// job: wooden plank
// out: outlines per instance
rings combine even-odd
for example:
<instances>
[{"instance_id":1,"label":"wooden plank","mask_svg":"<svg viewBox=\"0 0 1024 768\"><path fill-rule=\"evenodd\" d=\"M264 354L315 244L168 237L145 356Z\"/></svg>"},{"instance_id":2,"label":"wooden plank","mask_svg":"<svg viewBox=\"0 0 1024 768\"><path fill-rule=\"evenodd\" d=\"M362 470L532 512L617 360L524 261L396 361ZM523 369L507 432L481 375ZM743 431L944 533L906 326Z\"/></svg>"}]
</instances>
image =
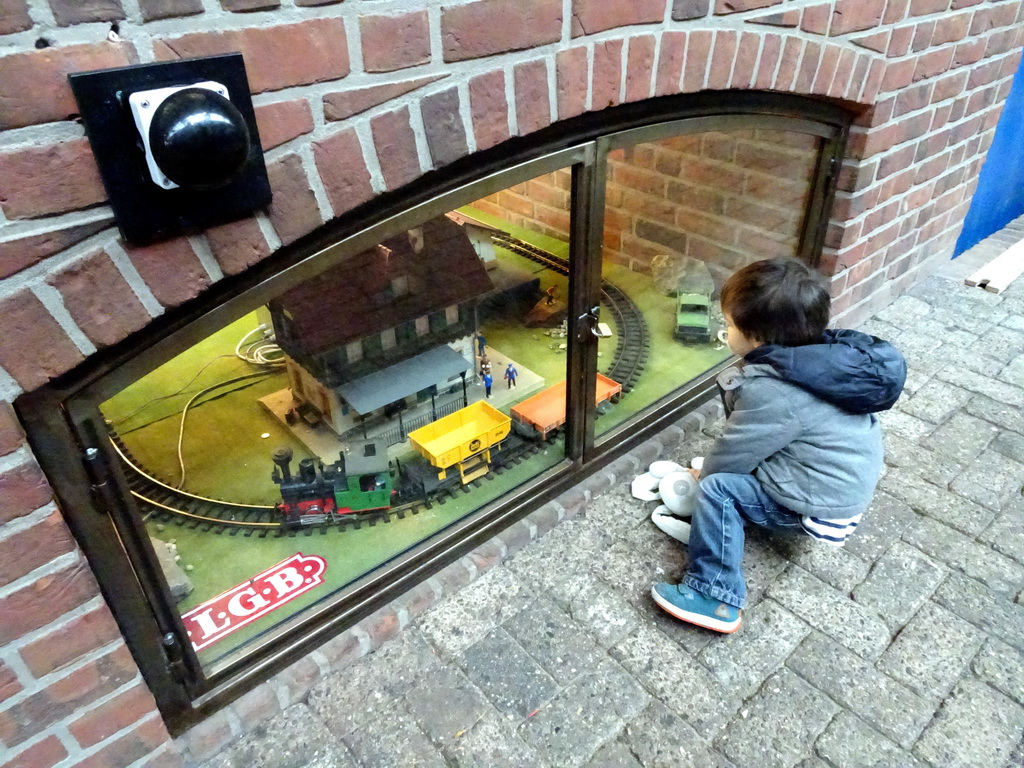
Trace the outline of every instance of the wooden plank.
<instances>
[{"instance_id":1,"label":"wooden plank","mask_svg":"<svg viewBox=\"0 0 1024 768\"><path fill-rule=\"evenodd\" d=\"M969 286L977 286L994 293L1000 293L1004 290L1018 277L1024 272L1024 241L1020 241L1009 248L993 260L965 279L965 284Z\"/></svg>"}]
</instances>

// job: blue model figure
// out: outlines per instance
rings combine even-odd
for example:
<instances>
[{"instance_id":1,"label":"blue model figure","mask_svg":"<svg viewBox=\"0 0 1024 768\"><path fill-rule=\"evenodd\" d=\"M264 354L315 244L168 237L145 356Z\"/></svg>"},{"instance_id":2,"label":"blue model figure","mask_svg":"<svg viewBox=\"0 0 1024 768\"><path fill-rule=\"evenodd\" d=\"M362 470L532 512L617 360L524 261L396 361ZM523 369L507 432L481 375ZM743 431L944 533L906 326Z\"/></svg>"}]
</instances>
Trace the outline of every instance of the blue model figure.
<instances>
[{"instance_id":1,"label":"blue model figure","mask_svg":"<svg viewBox=\"0 0 1024 768\"><path fill-rule=\"evenodd\" d=\"M483 376L483 381L485 388L485 393L487 398L490 399L491 397L491 392L493 381L493 376L489 373L485 373Z\"/></svg>"},{"instance_id":2,"label":"blue model figure","mask_svg":"<svg viewBox=\"0 0 1024 768\"><path fill-rule=\"evenodd\" d=\"M486 347L486 338L482 333L478 333L476 339L478 351L478 355L482 357L484 355Z\"/></svg>"},{"instance_id":3,"label":"blue model figure","mask_svg":"<svg viewBox=\"0 0 1024 768\"><path fill-rule=\"evenodd\" d=\"M518 374L517 370L511 362L509 362L505 372L504 377L507 382L507 388L515 388L516 384L516 379Z\"/></svg>"}]
</instances>

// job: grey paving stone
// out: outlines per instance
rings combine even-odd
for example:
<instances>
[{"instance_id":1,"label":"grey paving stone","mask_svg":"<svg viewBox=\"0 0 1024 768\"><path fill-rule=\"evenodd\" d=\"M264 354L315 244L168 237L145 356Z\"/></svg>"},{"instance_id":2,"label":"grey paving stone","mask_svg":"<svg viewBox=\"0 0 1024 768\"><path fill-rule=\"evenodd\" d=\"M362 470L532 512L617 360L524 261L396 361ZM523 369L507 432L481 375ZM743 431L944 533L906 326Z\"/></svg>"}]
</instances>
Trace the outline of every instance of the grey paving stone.
<instances>
[{"instance_id":1,"label":"grey paving stone","mask_svg":"<svg viewBox=\"0 0 1024 768\"><path fill-rule=\"evenodd\" d=\"M811 630L808 625L771 599L764 599L754 608L745 612L742 630L711 644L698 654L698 660L705 665L727 690L745 697L752 695L765 679L777 670Z\"/></svg>"},{"instance_id":2,"label":"grey paving stone","mask_svg":"<svg viewBox=\"0 0 1024 768\"><path fill-rule=\"evenodd\" d=\"M965 410L969 413L992 423L999 427L1012 430L1018 433L1024 433L1024 414L1020 409L995 401L990 398L978 395L974 397L967 403Z\"/></svg>"},{"instance_id":3,"label":"grey paving stone","mask_svg":"<svg viewBox=\"0 0 1024 768\"><path fill-rule=\"evenodd\" d=\"M992 450L1000 454L1019 463L1024 462L1024 436L1010 430L1003 430L995 439L991 445Z\"/></svg>"},{"instance_id":4,"label":"grey paving stone","mask_svg":"<svg viewBox=\"0 0 1024 768\"><path fill-rule=\"evenodd\" d=\"M515 732L516 723L492 711L480 719L474 726L454 740L442 750L455 768L522 768L526 766L544 768L550 764L543 756L517 736Z\"/></svg>"},{"instance_id":5,"label":"grey paving stone","mask_svg":"<svg viewBox=\"0 0 1024 768\"><path fill-rule=\"evenodd\" d=\"M1002 326L998 326L989 329L980 337L978 343L981 348L985 350L985 354L1008 363L1024 351L1024 333Z\"/></svg>"},{"instance_id":6,"label":"grey paving stone","mask_svg":"<svg viewBox=\"0 0 1024 768\"><path fill-rule=\"evenodd\" d=\"M950 343L946 343L934 353L945 359L945 369L963 368L985 376L996 377L1005 366L1004 362L978 351L977 345L977 337L967 332L957 331L955 339Z\"/></svg>"},{"instance_id":7,"label":"grey paving stone","mask_svg":"<svg viewBox=\"0 0 1024 768\"><path fill-rule=\"evenodd\" d=\"M1024 355L1018 355L1003 367L998 373L997 378L1009 384L1019 387L1024 387ZM1024 331L1024 326L1015 329L1019 331Z\"/></svg>"},{"instance_id":8,"label":"grey paving stone","mask_svg":"<svg viewBox=\"0 0 1024 768\"><path fill-rule=\"evenodd\" d=\"M746 528L746 543L742 566L747 588L747 609L760 601L768 588L788 566L790 561L778 550L777 545L789 539L803 539L802 534L784 534L767 532L758 528Z\"/></svg>"},{"instance_id":9,"label":"grey paving stone","mask_svg":"<svg viewBox=\"0 0 1024 768\"><path fill-rule=\"evenodd\" d=\"M420 630L444 656L453 657L481 639L508 617L518 612L532 599L532 595L507 567L499 567L492 570L424 614L419 621ZM550 536L560 529L555 529Z\"/></svg>"},{"instance_id":10,"label":"grey paving stone","mask_svg":"<svg viewBox=\"0 0 1024 768\"><path fill-rule=\"evenodd\" d=\"M904 540L931 556L981 582L996 592L1011 595L1024 588L1024 566L993 550L988 544L980 543L937 521L922 517L904 531Z\"/></svg>"},{"instance_id":11,"label":"grey paving stone","mask_svg":"<svg viewBox=\"0 0 1024 768\"><path fill-rule=\"evenodd\" d=\"M788 669L783 669L767 680L757 695L748 702L716 741L715 746L738 766L756 766L760 768L789 768L802 758L810 758L813 743L838 711L837 705Z\"/></svg>"},{"instance_id":12,"label":"grey paving stone","mask_svg":"<svg viewBox=\"0 0 1024 768\"><path fill-rule=\"evenodd\" d=\"M938 425L945 421L955 412L964 406L974 394L970 391L936 379L931 379L917 390L910 398L901 398L897 406L902 411L925 421Z\"/></svg>"},{"instance_id":13,"label":"grey paving stone","mask_svg":"<svg viewBox=\"0 0 1024 768\"><path fill-rule=\"evenodd\" d=\"M942 454L930 450L896 435L884 434L884 460L888 466L902 469L912 473L931 483L945 486L962 471L962 466L956 461Z\"/></svg>"},{"instance_id":14,"label":"grey paving stone","mask_svg":"<svg viewBox=\"0 0 1024 768\"><path fill-rule=\"evenodd\" d=\"M643 764L639 763L628 747L617 741L607 743L599 749L595 755L585 764L585 768L643 768Z\"/></svg>"},{"instance_id":15,"label":"grey paving stone","mask_svg":"<svg viewBox=\"0 0 1024 768\"><path fill-rule=\"evenodd\" d=\"M530 585L538 593L548 593L551 588L555 587L569 575L591 574L597 572L596 564L613 541L586 519L575 518L563 522L543 537L508 560L504 567L513 572L523 583Z\"/></svg>"},{"instance_id":16,"label":"grey paving stone","mask_svg":"<svg viewBox=\"0 0 1024 768\"><path fill-rule=\"evenodd\" d=\"M874 560L879 557L900 538L904 530L919 517L908 504L882 491L876 491L873 499L854 535L849 538L843 550L865 560Z\"/></svg>"},{"instance_id":17,"label":"grey paving stone","mask_svg":"<svg viewBox=\"0 0 1024 768\"><path fill-rule=\"evenodd\" d=\"M1024 391L1019 387L997 380L991 376L983 374L958 366L948 366L936 373L936 378L971 392L987 396L1000 402L1004 402L1011 405L1018 406L1024 403Z\"/></svg>"},{"instance_id":18,"label":"grey paving stone","mask_svg":"<svg viewBox=\"0 0 1024 768\"><path fill-rule=\"evenodd\" d=\"M977 291L950 281L930 278L912 287L907 293L926 302L933 302L937 307L941 307L942 321L947 325L961 328L980 336L1005 319L1007 312L999 307L1001 298L992 294L987 295L982 291ZM968 293L967 290L974 290L974 294Z\"/></svg>"},{"instance_id":19,"label":"grey paving stone","mask_svg":"<svg viewBox=\"0 0 1024 768\"><path fill-rule=\"evenodd\" d=\"M605 659L589 674L582 676L519 726L518 735L557 767L582 765L629 720L645 707L650 700L650 695L620 667L609 659Z\"/></svg>"},{"instance_id":20,"label":"grey paving stone","mask_svg":"<svg viewBox=\"0 0 1024 768\"><path fill-rule=\"evenodd\" d=\"M919 320L906 332L931 337L940 341L941 345L936 351L941 351L942 356L948 356L950 352L975 346L978 338L977 334L944 322L934 315L930 315ZM895 339L898 347L903 334Z\"/></svg>"},{"instance_id":21,"label":"grey paving stone","mask_svg":"<svg viewBox=\"0 0 1024 768\"><path fill-rule=\"evenodd\" d=\"M648 518L653 508L653 503L643 502L632 497L629 490L629 484L634 477L628 477L610 490L590 502L580 515L587 521L597 527L610 537L619 537Z\"/></svg>"},{"instance_id":22,"label":"grey paving stone","mask_svg":"<svg viewBox=\"0 0 1024 768\"><path fill-rule=\"evenodd\" d=\"M1024 708L992 688L975 679L965 679L957 687L938 712L934 721L927 729L913 749L914 754L935 766L943 768L978 768L982 766L1001 766L1006 763L1018 741L1024 724Z\"/></svg>"},{"instance_id":23,"label":"grey paving stone","mask_svg":"<svg viewBox=\"0 0 1024 768\"><path fill-rule=\"evenodd\" d=\"M904 404L920 390L920 389L933 380L933 375L922 372L912 368L908 370L902 394L895 407L902 411Z\"/></svg>"},{"instance_id":24,"label":"grey paving stone","mask_svg":"<svg viewBox=\"0 0 1024 768\"><path fill-rule=\"evenodd\" d=\"M866 659L876 659L890 642L890 631L881 619L873 612L798 567L794 566L789 568L766 593L814 628Z\"/></svg>"},{"instance_id":25,"label":"grey paving stone","mask_svg":"<svg viewBox=\"0 0 1024 768\"><path fill-rule=\"evenodd\" d=\"M646 625L652 627L677 645L689 655L694 656L708 646L720 640L721 636L691 624L679 621L656 605L649 594L641 612L642 626ZM750 610L755 606L748 602L746 610Z\"/></svg>"},{"instance_id":26,"label":"grey paving stone","mask_svg":"<svg viewBox=\"0 0 1024 768\"><path fill-rule=\"evenodd\" d=\"M418 728L409 716L397 707L386 716L377 718L343 737L345 741L361 768L393 768L398 765L408 768L447 768L447 762Z\"/></svg>"},{"instance_id":27,"label":"grey paving stone","mask_svg":"<svg viewBox=\"0 0 1024 768\"><path fill-rule=\"evenodd\" d=\"M330 675L311 689L308 698L309 707L335 734L344 735L374 719L386 717L396 701L426 674L441 668L441 663L431 647L414 627L408 627L393 640L374 653L359 660L345 669L343 674Z\"/></svg>"},{"instance_id":28,"label":"grey paving stone","mask_svg":"<svg viewBox=\"0 0 1024 768\"><path fill-rule=\"evenodd\" d=\"M820 633L812 633L801 645L788 661L788 666L808 682L850 710L873 728L886 735L904 748L909 748L931 719L936 702L922 697L900 683L876 670L872 664L836 644Z\"/></svg>"},{"instance_id":29,"label":"grey paving stone","mask_svg":"<svg viewBox=\"0 0 1024 768\"><path fill-rule=\"evenodd\" d=\"M488 714L493 712L493 708L477 687L459 671L450 667L445 667L425 675L417 686L413 687L405 696L405 706L409 713L417 722L420 728L438 748L445 749L457 739L459 734L467 731Z\"/></svg>"},{"instance_id":30,"label":"grey paving stone","mask_svg":"<svg viewBox=\"0 0 1024 768\"><path fill-rule=\"evenodd\" d=\"M852 591L854 600L872 610L880 616L890 629L894 631L905 624L934 591L944 577L947 570L921 551L902 542L896 542L874 565L868 577Z\"/></svg>"},{"instance_id":31,"label":"grey paving stone","mask_svg":"<svg viewBox=\"0 0 1024 768\"><path fill-rule=\"evenodd\" d=\"M878 669L922 696L939 699L945 696L964 672L984 641L984 634L972 625L941 606L929 602L924 605L885 651L877 663Z\"/></svg>"},{"instance_id":32,"label":"grey paving stone","mask_svg":"<svg viewBox=\"0 0 1024 768\"><path fill-rule=\"evenodd\" d=\"M936 425L896 409L892 409L878 414L884 434L895 434L914 442L919 441L936 429Z\"/></svg>"},{"instance_id":33,"label":"grey paving stone","mask_svg":"<svg viewBox=\"0 0 1024 768\"><path fill-rule=\"evenodd\" d=\"M606 648L612 646L635 629L641 620L636 611L623 595L616 591L599 579L589 576L574 577L562 583L565 587L564 596L566 601L563 605L569 616L580 625L586 628L598 644Z\"/></svg>"},{"instance_id":34,"label":"grey paving stone","mask_svg":"<svg viewBox=\"0 0 1024 768\"><path fill-rule=\"evenodd\" d=\"M816 752L833 768L864 768L868 766L875 768L925 768L925 764L915 758L908 752L902 749L849 712L843 711L838 714L818 740L815 746Z\"/></svg>"},{"instance_id":35,"label":"grey paving stone","mask_svg":"<svg viewBox=\"0 0 1024 768\"><path fill-rule=\"evenodd\" d=\"M875 314L874 319L879 320L902 330L913 327L921 318L930 314L932 310L930 303L910 295L902 295L886 307Z\"/></svg>"},{"instance_id":36,"label":"grey paving stone","mask_svg":"<svg viewBox=\"0 0 1024 768\"><path fill-rule=\"evenodd\" d=\"M1017 315L1010 315L999 324L1001 325L1014 330L1024 332L1024 317Z\"/></svg>"},{"instance_id":37,"label":"grey paving stone","mask_svg":"<svg viewBox=\"0 0 1024 768\"><path fill-rule=\"evenodd\" d=\"M666 535L651 523L642 525L614 543L596 557L593 566L601 578L635 607L646 606L649 600L649 592L652 584L663 581L679 581L684 571L685 551L683 546Z\"/></svg>"},{"instance_id":38,"label":"grey paving stone","mask_svg":"<svg viewBox=\"0 0 1024 768\"><path fill-rule=\"evenodd\" d=\"M575 623L549 601L539 598L534 603L504 623L503 628L511 634L531 657L561 685L567 684L596 665L606 655L604 650Z\"/></svg>"},{"instance_id":39,"label":"grey paving stone","mask_svg":"<svg viewBox=\"0 0 1024 768\"><path fill-rule=\"evenodd\" d=\"M476 686L478 686L500 712L524 718L554 696L561 686L530 657L508 632L499 627L461 653L456 660Z\"/></svg>"},{"instance_id":40,"label":"grey paving stone","mask_svg":"<svg viewBox=\"0 0 1024 768\"><path fill-rule=\"evenodd\" d=\"M993 510L928 483L910 473L895 469L887 473L879 483L879 489L905 502L916 512L941 521L971 536L975 536L991 522L995 515Z\"/></svg>"},{"instance_id":41,"label":"grey paving stone","mask_svg":"<svg viewBox=\"0 0 1024 768\"><path fill-rule=\"evenodd\" d=\"M890 341L895 341L902 331L899 327L876 316L860 324L857 329L864 333L871 335Z\"/></svg>"},{"instance_id":42,"label":"grey paving stone","mask_svg":"<svg viewBox=\"0 0 1024 768\"><path fill-rule=\"evenodd\" d=\"M954 613L994 636L1019 649L1024 649L1024 607L994 594L979 582L957 573L951 573L936 591L933 599Z\"/></svg>"},{"instance_id":43,"label":"grey paving stone","mask_svg":"<svg viewBox=\"0 0 1024 768\"><path fill-rule=\"evenodd\" d=\"M907 331L902 334L896 345L903 354L910 370L916 374L932 377L946 364L946 360L939 354L941 341L926 333L919 333L912 331Z\"/></svg>"},{"instance_id":44,"label":"grey paving stone","mask_svg":"<svg viewBox=\"0 0 1024 768\"><path fill-rule=\"evenodd\" d=\"M796 537L778 537L776 547L789 561L797 564L819 578L842 591L850 591L866 577L870 567L864 559L856 556L845 547L837 547L817 542L806 535ZM860 525L856 535L860 536Z\"/></svg>"},{"instance_id":45,"label":"grey paving stone","mask_svg":"<svg viewBox=\"0 0 1024 768\"><path fill-rule=\"evenodd\" d=\"M654 701L626 726L620 740L645 768L728 768L731 764L690 726L658 701Z\"/></svg>"},{"instance_id":46,"label":"grey paving stone","mask_svg":"<svg viewBox=\"0 0 1024 768\"><path fill-rule=\"evenodd\" d=\"M990 448L984 452L959 476L951 483L950 488L958 494L981 505L997 511L1008 501L1013 494L1018 494L1024 481L1024 464L1013 460Z\"/></svg>"},{"instance_id":47,"label":"grey paving stone","mask_svg":"<svg viewBox=\"0 0 1024 768\"><path fill-rule=\"evenodd\" d=\"M957 412L947 421L939 426L929 435L921 440L922 444L936 453L946 456L961 465L967 464L980 454L998 434L998 429L988 422L963 412Z\"/></svg>"},{"instance_id":48,"label":"grey paving stone","mask_svg":"<svg viewBox=\"0 0 1024 768\"><path fill-rule=\"evenodd\" d=\"M973 661L973 670L980 679L987 682L1020 704L1024 704L1024 655L1018 650L996 639L989 639Z\"/></svg>"},{"instance_id":49,"label":"grey paving stone","mask_svg":"<svg viewBox=\"0 0 1024 768\"><path fill-rule=\"evenodd\" d=\"M205 765L211 768L355 768L356 763L344 744L331 735L321 720L304 704L297 704L287 709L269 721L258 725L247 735Z\"/></svg>"},{"instance_id":50,"label":"grey paving stone","mask_svg":"<svg viewBox=\"0 0 1024 768\"><path fill-rule=\"evenodd\" d=\"M594 571L594 565L602 552L607 549L612 540L602 534L601 530L585 518L576 517L569 520L564 520L544 537L518 552L505 563L505 567L512 571L520 581L540 592L546 591L553 581L565 573L589 573ZM561 567L557 568L548 567L553 562L559 563Z\"/></svg>"},{"instance_id":51,"label":"grey paving stone","mask_svg":"<svg viewBox=\"0 0 1024 768\"><path fill-rule=\"evenodd\" d=\"M1020 562L1024 562L1024 498L1014 496L989 526L978 537L979 541L989 544L996 550Z\"/></svg>"},{"instance_id":52,"label":"grey paving stone","mask_svg":"<svg viewBox=\"0 0 1024 768\"><path fill-rule=\"evenodd\" d=\"M652 626L644 625L633 635L611 649L610 653L651 693L703 735L708 738L726 721L739 705L738 693L718 681L711 672L688 656L678 645ZM724 636L718 636L715 642L724 642Z\"/></svg>"}]
</instances>

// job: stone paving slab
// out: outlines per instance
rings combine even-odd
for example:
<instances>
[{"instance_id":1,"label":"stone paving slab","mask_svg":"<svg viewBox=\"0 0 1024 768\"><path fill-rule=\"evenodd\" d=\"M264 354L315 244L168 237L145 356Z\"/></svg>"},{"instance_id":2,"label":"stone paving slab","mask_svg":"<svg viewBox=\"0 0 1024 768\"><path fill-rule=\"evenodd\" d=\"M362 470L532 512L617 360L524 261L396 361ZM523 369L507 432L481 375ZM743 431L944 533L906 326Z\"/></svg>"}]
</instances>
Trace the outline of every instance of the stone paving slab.
<instances>
[{"instance_id":1,"label":"stone paving slab","mask_svg":"<svg viewBox=\"0 0 1024 768\"><path fill-rule=\"evenodd\" d=\"M1024 311L1024 279L999 296L963 287L959 278L930 277L866 323L863 328L905 347L911 368L907 391L894 410L881 415L889 463L862 526L842 550L750 531L744 561L749 598L740 632L725 637L676 621L654 606L648 594L653 581L678 579L686 569L686 549L663 535L647 519L654 505L631 499L628 482L657 457L684 463L705 451L721 430L721 419L689 418L633 451L516 528L524 548L490 544L434 579L432 590L445 596L407 613L409 624L386 643L364 639L393 634L368 624L358 642L339 638L297 664L309 673L305 689L283 680L274 684L283 711L259 724L227 718L233 734L221 753L200 763L185 756L189 768L361 768L372 766L659 768L1019 768L1024 765ZM328 674L317 675L327 664L369 652Z\"/></svg>"}]
</instances>

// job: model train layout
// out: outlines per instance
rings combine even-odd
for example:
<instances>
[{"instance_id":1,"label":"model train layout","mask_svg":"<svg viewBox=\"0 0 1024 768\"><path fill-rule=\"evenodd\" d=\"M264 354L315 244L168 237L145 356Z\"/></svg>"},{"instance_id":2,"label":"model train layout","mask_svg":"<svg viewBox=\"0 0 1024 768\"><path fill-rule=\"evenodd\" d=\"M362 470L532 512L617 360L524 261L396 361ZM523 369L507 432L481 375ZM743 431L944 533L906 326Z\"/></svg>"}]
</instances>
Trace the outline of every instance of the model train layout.
<instances>
[{"instance_id":1,"label":"model train layout","mask_svg":"<svg viewBox=\"0 0 1024 768\"><path fill-rule=\"evenodd\" d=\"M561 381L513 405L509 417L482 401L471 403L406 434L415 457L388 460L388 443L377 440L348 440L337 460L328 464L318 458L305 458L292 472L290 449L274 451L272 480L280 490L281 500L278 504L242 504L191 493L157 477L134 458L122 439L113 433L112 441L126 471L131 491L147 519L186 526L195 530L246 536L291 535L300 530L337 530L401 518L430 508L493 477L556 440L565 420L565 381ZM641 311L625 292L605 281L601 287L602 304L609 310L619 332L615 352L605 374L598 374L596 406L602 414L635 386L644 369L649 348L648 331ZM568 261L507 234L495 232L490 237L503 248L559 275L568 275Z\"/></svg>"},{"instance_id":2,"label":"model train layout","mask_svg":"<svg viewBox=\"0 0 1024 768\"><path fill-rule=\"evenodd\" d=\"M241 504L195 495L157 479L140 466L119 438L112 443L128 473L131 492L146 514L163 523L170 522L209 532L250 535L289 535L302 528L339 529L386 521L431 508L462 489L495 475L552 442L565 422L565 382L559 382L513 407L512 419L481 400L409 434L409 441L419 456L403 462L389 462L383 440L353 441L331 465L310 457L301 460L293 474L291 449L274 450L272 480L279 486L282 501L274 506ZM622 386L598 373L598 403L604 407L621 396Z\"/></svg>"}]
</instances>

